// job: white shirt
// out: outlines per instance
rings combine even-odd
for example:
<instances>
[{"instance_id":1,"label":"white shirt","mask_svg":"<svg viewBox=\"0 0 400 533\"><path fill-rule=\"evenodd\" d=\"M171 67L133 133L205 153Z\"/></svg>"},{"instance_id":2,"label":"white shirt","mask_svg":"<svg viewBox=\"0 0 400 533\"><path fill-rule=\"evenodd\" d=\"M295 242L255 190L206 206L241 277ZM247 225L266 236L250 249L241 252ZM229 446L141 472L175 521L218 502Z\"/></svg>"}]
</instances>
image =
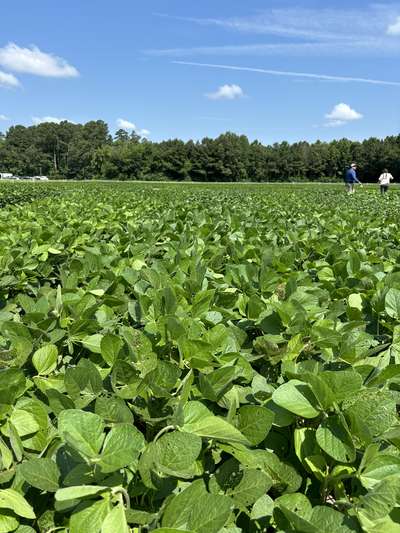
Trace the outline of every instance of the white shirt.
<instances>
[{"instance_id":1,"label":"white shirt","mask_svg":"<svg viewBox=\"0 0 400 533\"><path fill-rule=\"evenodd\" d=\"M392 175L389 173L383 173L379 178L379 183L382 185L389 185L391 181L392 180L394 179Z\"/></svg>"}]
</instances>

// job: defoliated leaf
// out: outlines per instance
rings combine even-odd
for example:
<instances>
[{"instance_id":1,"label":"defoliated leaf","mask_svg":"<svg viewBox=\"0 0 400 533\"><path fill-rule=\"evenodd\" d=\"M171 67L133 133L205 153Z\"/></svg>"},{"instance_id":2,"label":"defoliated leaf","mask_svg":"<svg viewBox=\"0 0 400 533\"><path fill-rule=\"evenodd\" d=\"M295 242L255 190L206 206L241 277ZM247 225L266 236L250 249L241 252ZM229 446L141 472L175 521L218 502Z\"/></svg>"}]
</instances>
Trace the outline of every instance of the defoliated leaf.
<instances>
[{"instance_id":1,"label":"defoliated leaf","mask_svg":"<svg viewBox=\"0 0 400 533\"><path fill-rule=\"evenodd\" d=\"M106 437L100 457L96 462L104 473L111 473L124 467L130 465L135 464L138 458L140 452L144 449L145 443L143 435L132 424L122 424L113 427Z\"/></svg>"},{"instance_id":2,"label":"defoliated leaf","mask_svg":"<svg viewBox=\"0 0 400 533\"><path fill-rule=\"evenodd\" d=\"M202 445L202 441L200 437L192 433L180 432L173 432L162 436L156 443L156 465L157 469L166 474L178 477L189 478L193 477L193 473L189 472L192 468L201 451Z\"/></svg>"},{"instance_id":3,"label":"defoliated leaf","mask_svg":"<svg viewBox=\"0 0 400 533\"><path fill-rule=\"evenodd\" d=\"M307 384L297 380L292 380L284 384L274 391L272 398L277 405L301 417L308 418L315 418L320 414L316 407L318 402Z\"/></svg>"},{"instance_id":4,"label":"defoliated leaf","mask_svg":"<svg viewBox=\"0 0 400 533\"><path fill-rule=\"evenodd\" d=\"M57 364L58 352L57 348L54 344L49 344L39 349L33 354L32 358L32 362L39 375L48 375L52 373L55 369Z\"/></svg>"},{"instance_id":5,"label":"defoliated leaf","mask_svg":"<svg viewBox=\"0 0 400 533\"><path fill-rule=\"evenodd\" d=\"M122 505L118 503L106 517L102 525L101 529L101 533L129 533L130 530L127 524L125 513L125 511Z\"/></svg>"},{"instance_id":6,"label":"defoliated leaf","mask_svg":"<svg viewBox=\"0 0 400 533\"><path fill-rule=\"evenodd\" d=\"M25 480L32 486L43 491L54 492L58 490L59 486L59 482L60 472L55 462L48 458L35 458L25 462L20 465L20 471Z\"/></svg>"},{"instance_id":7,"label":"defoliated leaf","mask_svg":"<svg viewBox=\"0 0 400 533\"><path fill-rule=\"evenodd\" d=\"M103 523L110 510L110 504L105 500L93 502L87 501L89 502L82 502L73 513L70 519L70 528L69 533L99 533Z\"/></svg>"},{"instance_id":8,"label":"defoliated leaf","mask_svg":"<svg viewBox=\"0 0 400 533\"><path fill-rule=\"evenodd\" d=\"M356 455L355 447L350 433L344 422L340 417L335 415L336 416L331 416L323 420L316 432L316 439L318 444L324 452L337 461L344 463L351 463L355 461Z\"/></svg>"},{"instance_id":9,"label":"defoliated leaf","mask_svg":"<svg viewBox=\"0 0 400 533\"><path fill-rule=\"evenodd\" d=\"M260 406L246 405L239 408L238 424L238 428L241 432L248 440L252 445L256 446L262 442L266 437L271 429L274 418L274 414L272 411Z\"/></svg>"},{"instance_id":10,"label":"defoliated leaf","mask_svg":"<svg viewBox=\"0 0 400 533\"><path fill-rule=\"evenodd\" d=\"M65 441L80 453L89 458L97 458L104 440L104 424L101 418L95 414L75 409L61 411L58 421L58 427L60 435Z\"/></svg>"},{"instance_id":11,"label":"defoliated leaf","mask_svg":"<svg viewBox=\"0 0 400 533\"><path fill-rule=\"evenodd\" d=\"M400 290L394 288L390 288L387 293L385 299L385 311L391 318L398 319L400 318Z\"/></svg>"},{"instance_id":12,"label":"defoliated leaf","mask_svg":"<svg viewBox=\"0 0 400 533\"><path fill-rule=\"evenodd\" d=\"M201 402L195 401L191 401L186 404L184 408L184 423L182 430L189 433L193 433L199 436L223 441L234 442L248 445L249 443L243 434L225 420L212 414Z\"/></svg>"},{"instance_id":13,"label":"defoliated leaf","mask_svg":"<svg viewBox=\"0 0 400 533\"><path fill-rule=\"evenodd\" d=\"M0 508L12 510L16 515L26 518L31 519L37 518L31 506L21 494L15 490L11 489L0 490Z\"/></svg>"}]
</instances>

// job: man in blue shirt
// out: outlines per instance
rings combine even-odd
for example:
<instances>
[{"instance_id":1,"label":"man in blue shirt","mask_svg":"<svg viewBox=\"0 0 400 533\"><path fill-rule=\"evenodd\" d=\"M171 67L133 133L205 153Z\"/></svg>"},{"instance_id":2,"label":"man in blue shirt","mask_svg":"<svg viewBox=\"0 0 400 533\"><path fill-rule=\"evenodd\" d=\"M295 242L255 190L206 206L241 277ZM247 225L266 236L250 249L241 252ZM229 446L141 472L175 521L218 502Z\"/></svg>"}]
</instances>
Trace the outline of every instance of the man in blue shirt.
<instances>
[{"instance_id":1,"label":"man in blue shirt","mask_svg":"<svg viewBox=\"0 0 400 533\"><path fill-rule=\"evenodd\" d=\"M352 163L349 169L346 170L345 178L345 182L346 188L348 194L354 194L355 190L355 185L356 183L361 184L357 177L356 168L357 170L357 165L354 163Z\"/></svg>"}]
</instances>

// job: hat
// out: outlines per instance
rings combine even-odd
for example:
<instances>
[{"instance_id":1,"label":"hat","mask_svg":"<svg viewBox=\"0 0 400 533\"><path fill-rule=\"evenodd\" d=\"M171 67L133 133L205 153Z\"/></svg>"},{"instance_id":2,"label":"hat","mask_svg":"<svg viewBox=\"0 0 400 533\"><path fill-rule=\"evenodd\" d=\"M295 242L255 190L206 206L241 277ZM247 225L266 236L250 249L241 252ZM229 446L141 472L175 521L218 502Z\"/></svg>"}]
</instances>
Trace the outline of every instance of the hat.
<instances>
[{"instance_id":1,"label":"hat","mask_svg":"<svg viewBox=\"0 0 400 533\"><path fill-rule=\"evenodd\" d=\"M351 166L353 168L357 166L357 164L356 163L352 163Z\"/></svg>"}]
</instances>

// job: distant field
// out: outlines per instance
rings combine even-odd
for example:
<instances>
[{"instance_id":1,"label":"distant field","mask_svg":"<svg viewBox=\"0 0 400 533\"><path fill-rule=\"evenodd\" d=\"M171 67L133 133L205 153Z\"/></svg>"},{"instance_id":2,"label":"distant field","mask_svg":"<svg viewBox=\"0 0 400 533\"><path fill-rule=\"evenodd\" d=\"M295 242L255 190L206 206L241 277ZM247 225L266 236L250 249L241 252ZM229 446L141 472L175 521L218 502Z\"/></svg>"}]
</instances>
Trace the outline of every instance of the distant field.
<instances>
[{"instance_id":1,"label":"distant field","mask_svg":"<svg viewBox=\"0 0 400 533\"><path fill-rule=\"evenodd\" d=\"M396 187L383 199L374 185L360 188L352 198L345 194L343 184L234 184L83 182L16 183L0 182L0 483L0 531L94 533L127 533L141 527L144 531L208 533L293 532L337 533L395 531L400 527L400 427L398 411L400 400L400 196Z\"/></svg>"}]
</instances>

